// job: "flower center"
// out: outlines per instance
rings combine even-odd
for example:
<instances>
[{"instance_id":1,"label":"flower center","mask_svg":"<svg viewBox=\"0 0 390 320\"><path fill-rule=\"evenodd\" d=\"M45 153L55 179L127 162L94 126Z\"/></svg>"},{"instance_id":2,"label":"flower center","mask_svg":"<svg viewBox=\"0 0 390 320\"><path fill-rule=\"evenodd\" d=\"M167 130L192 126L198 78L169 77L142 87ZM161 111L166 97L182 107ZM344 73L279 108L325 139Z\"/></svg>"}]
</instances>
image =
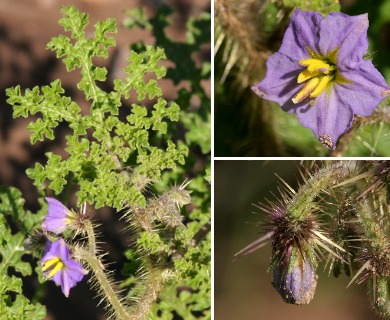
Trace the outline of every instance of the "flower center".
<instances>
[{"instance_id":1,"label":"flower center","mask_svg":"<svg viewBox=\"0 0 390 320\"><path fill-rule=\"evenodd\" d=\"M42 263L42 271L44 272L50 269L52 269L51 270L47 276L49 278L53 277L56 273L63 269L65 269L65 265L62 260L58 257L54 257L54 258L48 260Z\"/></svg>"},{"instance_id":2,"label":"flower center","mask_svg":"<svg viewBox=\"0 0 390 320\"><path fill-rule=\"evenodd\" d=\"M292 99L293 103L298 103L302 101L308 97L314 98L321 94L327 86L330 81L334 79L334 71L336 70L335 66L326 62L322 60L312 58L308 59L304 59L299 62L301 66L307 66L307 69L303 71L298 75L297 82L300 83L307 81L305 85L301 89Z\"/></svg>"}]
</instances>

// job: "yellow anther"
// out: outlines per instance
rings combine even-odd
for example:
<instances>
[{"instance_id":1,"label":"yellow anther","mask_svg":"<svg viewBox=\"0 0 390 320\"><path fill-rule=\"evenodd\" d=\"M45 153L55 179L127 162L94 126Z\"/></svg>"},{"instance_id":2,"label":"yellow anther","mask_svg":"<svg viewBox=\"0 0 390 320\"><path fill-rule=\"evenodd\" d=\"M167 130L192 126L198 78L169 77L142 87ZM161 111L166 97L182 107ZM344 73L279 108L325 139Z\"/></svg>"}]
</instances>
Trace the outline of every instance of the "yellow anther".
<instances>
[{"instance_id":1,"label":"yellow anther","mask_svg":"<svg viewBox=\"0 0 390 320\"><path fill-rule=\"evenodd\" d=\"M60 262L58 262L50 272L48 275L48 278L50 278L54 276L57 272L63 269L65 265L64 264L61 260Z\"/></svg>"},{"instance_id":2,"label":"yellow anther","mask_svg":"<svg viewBox=\"0 0 390 320\"><path fill-rule=\"evenodd\" d=\"M54 265L58 263L60 260L60 258L59 257L55 257L51 259L44 262L42 266L42 271L45 271L49 269Z\"/></svg>"},{"instance_id":3,"label":"yellow anther","mask_svg":"<svg viewBox=\"0 0 390 320\"><path fill-rule=\"evenodd\" d=\"M312 72L307 71L309 70L304 70L298 75L297 82L300 83L304 82L305 81L321 74L321 73L316 71Z\"/></svg>"},{"instance_id":4,"label":"yellow anther","mask_svg":"<svg viewBox=\"0 0 390 320\"><path fill-rule=\"evenodd\" d=\"M316 87L315 88L310 95L311 99L312 98L316 97L321 94L323 90L324 90L331 79L333 77L329 76L323 76Z\"/></svg>"},{"instance_id":5,"label":"yellow anther","mask_svg":"<svg viewBox=\"0 0 390 320\"><path fill-rule=\"evenodd\" d=\"M325 63L321 61L316 63L310 64L307 68L307 70L311 72L319 71L323 73L328 74L329 72L330 65Z\"/></svg>"},{"instance_id":6,"label":"yellow anther","mask_svg":"<svg viewBox=\"0 0 390 320\"><path fill-rule=\"evenodd\" d=\"M320 81L319 77L315 77L311 79L303 86L303 88L294 96L296 97L292 98L293 103L297 104L298 103L302 101L312 93L315 89L319 83Z\"/></svg>"},{"instance_id":7,"label":"yellow anther","mask_svg":"<svg viewBox=\"0 0 390 320\"><path fill-rule=\"evenodd\" d=\"M54 276L58 271L62 270L65 266L61 259L59 257L55 257L51 259L46 261L43 263L42 270L43 272L49 270L51 267L52 269L48 275L48 278L50 278Z\"/></svg>"},{"instance_id":8,"label":"yellow anther","mask_svg":"<svg viewBox=\"0 0 390 320\"><path fill-rule=\"evenodd\" d=\"M306 66L307 68L298 74L297 81L299 83L307 82L300 90L292 99L295 104L299 103L308 97L315 98L321 94L328 85L335 77L334 72L336 70L336 66L332 64L327 63L328 60L323 59L318 59L317 56L311 53L312 58L304 59L299 61L300 66ZM312 107L315 103L313 100L309 102Z\"/></svg>"},{"instance_id":9,"label":"yellow anther","mask_svg":"<svg viewBox=\"0 0 390 320\"><path fill-rule=\"evenodd\" d=\"M317 59L304 59L300 61L300 65L305 66L307 66L307 70L310 72L315 72L315 71L323 73L328 74L331 69L332 69L330 65L321 60Z\"/></svg>"},{"instance_id":10,"label":"yellow anther","mask_svg":"<svg viewBox=\"0 0 390 320\"><path fill-rule=\"evenodd\" d=\"M299 64L303 66L309 66L311 64L318 62L322 62L322 60L309 58L310 59L306 59L300 60Z\"/></svg>"}]
</instances>

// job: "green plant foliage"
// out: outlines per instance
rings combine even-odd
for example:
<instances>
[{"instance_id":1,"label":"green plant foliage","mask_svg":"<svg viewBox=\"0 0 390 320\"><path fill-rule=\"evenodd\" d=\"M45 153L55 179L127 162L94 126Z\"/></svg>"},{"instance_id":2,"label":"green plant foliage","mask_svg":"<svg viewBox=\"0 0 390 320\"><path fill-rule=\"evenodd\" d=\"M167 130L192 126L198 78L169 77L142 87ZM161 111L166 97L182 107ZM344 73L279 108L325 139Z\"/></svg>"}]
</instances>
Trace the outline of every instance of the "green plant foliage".
<instances>
[{"instance_id":1,"label":"green plant foliage","mask_svg":"<svg viewBox=\"0 0 390 320\"><path fill-rule=\"evenodd\" d=\"M27 173L34 180L34 184L39 188L47 181L56 194L60 193L70 178L79 185L78 197L79 203L86 201L96 204L97 209L105 204L120 210L123 206L123 199L141 206L145 206L145 199L138 189L129 183L129 179L117 171L125 167L132 158L136 159L138 173L153 180L158 179L162 170L175 168L178 163L183 164L189 149L182 143L176 144L169 140L152 145L149 138L152 132L161 135L166 133L168 125L167 121L179 121L180 109L176 103L168 103L161 97L162 93L155 79L144 80L146 73L154 74L157 79L165 75L165 69L157 64L166 57L162 49L149 47L141 53L132 52L128 59L129 65L124 69L127 75L125 80L114 80L114 89L110 93L99 88L98 83L106 81L107 69L95 66L92 61L94 57L108 58L108 48L115 45L115 40L106 34L116 32L115 20L109 19L96 23L94 37L87 38L84 30L88 23L88 16L71 6L66 6L62 10L65 16L59 22L65 30L71 32L71 38L61 35L49 41L48 48L57 52L57 57L62 58L68 71L79 69L82 77L77 86L85 94L85 99L91 103L89 114L81 114L81 108L66 95L59 79L41 88L27 89L23 95L19 86L7 90L8 101L14 108L14 117L33 115L38 113L42 116L29 124L28 129L32 131L31 142L46 139L54 139L54 130L62 121L68 125L73 133L66 136L68 157L64 160L61 156L50 153L46 154L48 160L46 165L37 163L34 169L29 169ZM125 122L118 119L118 109L122 107L121 98L128 98L132 88L136 91L138 100L142 101L146 96L157 99L151 110L143 105L133 105ZM92 138L86 131L92 132Z\"/></svg>"},{"instance_id":2,"label":"green plant foliage","mask_svg":"<svg viewBox=\"0 0 390 320\"><path fill-rule=\"evenodd\" d=\"M22 280L14 276L8 277L10 276L0 275L0 305L1 319L8 320L18 320L23 319L40 320L44 318L46 313L45 307L39 304L31 304L27 298L22 295ZM12 297L16 294L16 298Z\"/></svg>"},{"instance_id":3,"label":"green plant foliage","mask_svg":"<svg viewBox=\"0 0 390 320\"><path fill-rule=\"evenodd\" d=\"M168 5L161 5L158 9L154 17L147 19L144 11L140 9L128 10L124 25L128 28L140 27L151 31L155 39L155 45L164 48L168 60L174 62L174 67L168 68L166 77L172 79L175 85L183 81L188 81L190 85L190 90L183 88L178 92L179 95L176 101L182 108L181 117L181 121L186 129L185 137L186 143L190 148L199 144L203 154L210 153L211 143L211 136L205 133L211 130L210 104L210 99L207 95L201 82L210 78L211 70L211 66L210 62L203 62L201 66L198 66L193 58L194 54L198 53L202 47L210 44L211 35L210 31L211 15L208 13L204 13L197 19L191 18L187 24L186 42L175 42L168 35L165 29L171 25L170 15L174 12ZM190 104L190 99L196 97L200 100L199 108L193 110L189 110ZM134 50L145 47L144 43L139 43L132 46Z\"/></svg>"},{"instance_id":4,"label":"green plant foliage","mask_svg":"<svg viewBox=\"0 0 390 320\"><path fill-rule=\"evenodd\" d=\"M297 7L307 11L315 11L320 12L324 14L327 14L334 11L339 11L340 9L340 5L338 0L304 0L283 0L283 5L286 7Z\"/></svg>"},{"instance_id":5,"label":"green plant foliage","mask_svg":"<svg viewBox=\"0 0 390 320\"><path fill-rule=\"evenodd\" d=\"M158 236L145 233L139 240L139 245L146 251L153 253L163 249L168 257L172 256L175 270L159 297L161 302L154 305L149 314L152 319L172 319L174 313L184 319L210 318L211 284L211 271L210 267L211 255L210 233L207 228L211 218L210 205L211 207L210 188L211 170L208 161L201 170L197 169L200 174L193 178L189 185L191 191L191 203L196 206L192 211L183 213L190 220L186 224L186 228L176 228L172 236L167 237L167 233L162 232ZM165 5L161 5L154 16L148 19L142 9L129 10L124 25L129 28L142 28L151 31L157 46L164 48L168 59L172 62L174 66L168 68L166 77L171 79L175 85L184 82L189 83L189 88L180 88L176 101L181 107L180 121L185 130L185 141L191 150L198 150L209 158L211 143L210 135L204 132L211 132L210 97L205 93L203 81L210 79L210 62L205 62L200 65L195 62L194 57L200 52L202 48L210 44L210 14L204 13L197 19L192 18L187 22L186 42L176 42L169 37L165 29L172 24L170 17L172 9ZM189 170L194 171L195 161L190 158L186 165L175 172L166 172L163 177L163 184L158 189L164 191L166 185L173 179L177 181L183 181L184 172ZM141 42L133 45L132 49L139 50L145 47L145 43ZM191 102L194 97L200 102L197 108L191 107ZM170 131L171 134L181 134L176 131ZM196 247L192 246L196 241Z\"/></svg>"},{"instance_id":6,"label":"green plant foliage","mask_svg":"<svg viewBox=\"0 0 390 320\"><path fill-rule=\"evenodd\" d=\"M27 128L31 131L31 142L58 139L56 128L61 124L67 126L65 156L46 152L47 163L38 163L26 172L39 190L52 189L57 195L76 186L78 203L88 202L96 208L108 206L125 215L135 247L124 254L129 260L122 272L127 277L119 287L128 289L129 303L121 298L104 267L96 240L94 224L86 217L64 233L74 257L82 261L91 270L93 286L106 304L110 316L121 318L131 315L131 319L159 318L161 314L179 315L186 319L193 317L210 319L211 290L210 181L211 177L209 160L211 143L210 100L205 90L205 83L210 77L210 62L198 63L192 58L210 43L210 14L202 14L199 19L190 19L185 42L179 43L171 40L163 30L170 25L169 15L173 12L169 7L161 6L155 17L148 19L140 8L132 12L133 18L127 21L127 27L140 27L152 30L157 47L140 44L133 45L123 79L114 79L111 91L103 90L101 84L107 82L107 69L93 64L96 58L108 58L108 48L115 46L115 39L108 35L116 32L115 20L109 19L95 23L94 37L87 37L88 16L69 5L62 8L64 16L59 22L71 36L61 35L52 39L48 45L65 64L67 71L80 70L81 78L76 87L83 93L89 108L86 112L67 95L58 79L48 85L23 91L19 86L7 89L8 102L14 107L14 118L35 116ZM157 81L161 77L171 78L175 85L185 80L189 85L179 91L177 100L167 103ZM176 65L167 70L160 64L167 56ZM131 109L121 103L135 93ZM71 235L74 230L87 236L81 240ZM26 262L25 269L23 275L31 272L31 265ZM191 289L176 295L182 285ZM42 220L40 213L35 221Z\"/></svg>"},{"instance_id":7,"label":"green plant foliage","mask_svg":"<svg viewBox=\"0 0 390 320\"><path fill-rule=\"evenodd\" d=\"M211 245L210 233L207 238L202 241L196 247L190 247L186 253L182 257L175 259L174 266L175 273L171 277L168 285L162 290L159 297L161 301L153 307L150 314L153 319L157 319L162 318L171 319L174 313L178 315L183 319L209 319L211 316L210 310L211 306L211 289L210 285L211 273L210 267L211 259ZM152 251L161 250L163 247L155 247L155 249L148 249ZM178 239L176 239L176 244L178 243ZM143 245L147 244L144 241Z\"/></svg>"},{"instance_id":8,"label":"green plant foliage","mask_svg":"<svg viewBox=\"0 0 390 320\"><path fill-rule=\"evenodd\" d=\"M27 253L24 248L23 243L28 233L32 231L41 220L42 214L33 214L23 209L24 201L19 190L11 187L0 187L0 267L0 310L1 318L6 320L33 319L42 319L45 314L45 307L39 304L31 304L29 300L22 295L22 281L21 276L27 276L32 274L32 269L30 263L23 260L23 256ZM11 226L11 223L20 231L15 233Z\"/></svg>"}]
</instances>

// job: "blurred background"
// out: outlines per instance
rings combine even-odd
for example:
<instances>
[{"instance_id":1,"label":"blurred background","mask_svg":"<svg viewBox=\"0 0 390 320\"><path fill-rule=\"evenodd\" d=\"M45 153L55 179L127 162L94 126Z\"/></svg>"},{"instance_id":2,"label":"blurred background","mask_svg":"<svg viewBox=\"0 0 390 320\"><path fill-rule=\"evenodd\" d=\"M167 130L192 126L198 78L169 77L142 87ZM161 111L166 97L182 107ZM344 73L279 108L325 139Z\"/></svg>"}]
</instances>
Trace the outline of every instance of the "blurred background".
<instances>
[{"instance_id":1,"label":"blurred background","mask_svg":"<svg viewBox=\"0 0 390 320\"><path fill-rule=\"evenodd\" d=\"M254 205L267 199L274 200L278 193L277 187L278 181L276 174L296 189L298 180L300 176L298 168L299 161L215 161L215 167L214 242L214 249L215 255L214 266L215 320L255 319L278 320L282 319L295 320L309 319L324 320L380 320L371 309L366 290L366 284L353 284L346 290L350 279L343 274L337 279L332 276L328 276L328 270L324 271L324 263L319 264L318 272L319 276L317 288L314 298L309 305L298 306L286 304L272 286L272 274L267 272L271 256L271 249L269 245L238 260L233 262L233 255L261 236L261 229L258 225L260 212Z\"/></svg>"},{"instance_id":2,"label":"blurred background","mask_svg":"<svg viewBox=\"0 0 390 320\"><path fill-rule=\"evenodd\" d=\"M279 105L259 98L250 88L264 78L266 70L265 65L268 56L278 51L285 31L289 23L289 15L295 6L303 10L320 12L325 15L333 11L340 11L350 15L356 15L368 13L369 21L368 37L370 46L368 52L373 63L390 84L390 9L390 0L325 0L321 1L291 0L261 0L249 1L215 0L215 128L215 156L390 156L390 138L388 133L390 129L390 101L388 97L381 106L385 108L379 119L374 117L355 120L353 135L345 135L335 151L329 151L320 144L310 129L302 127L294 115L290 115L282 111Z\"/></svg>"},{"instance_id":3,"label":"blurred background","mask_svg":"<svg viewBox=\"0 0 390 320\"><path fill-rule=\"evenodd\" d=\"M145 0L135 1L113 0L70 0L64 1L42 0L0 0L0 184L19 188L26 199L26 209L34 211L38 209L37 192L31 181L25 174L26 169L33 166L37 161L45 161L44 153L48 150L64 156L64 144L63 133L67 130L66 125L60 125L56 130L57 140L38 142L34 145L30 145L30 134L26 127L31 120L20 118L13 120L12 109L6 102L5 89L20 84L22 89L45 85L59 78L66 93L83 108L88 108L83 95L75 86L80 78L78 69L68 74L61 60L57 59L52 51L46 49L46 45L52 37L64 34L63 28L57 24L62 15L59 11L63 5L75 5L79 11L88 13L90 22L87 31L93 33L93 24L100 20L108 18L116 18L118 31L114 36L117 42L116 48L111 48L109 59L100 63L108 68L108 82L114 78L123 78L122 68L127 64L127 58L130 52L129 46L141 40L146 44L154 45L155 41L150 31L137 29L130 30L121 25L126 17L126 10L142 7L146 9L147 16L153 16L160 4L168 4L175 11L170 17L173 22L166 30L172 41L185 41L186 24L190 18L198 18L204 12L210 12L211 5L209 0L192 1L188 0ZM46 282L44 287L39 285L35 275L24 279L24 290L28 298L36 297L47 306L47 320L84 320L107 319L101 306L97 306L99 302L85 280L73 289L69 298L65 298L52 281ZM129 244L129 240L123 232L123 224L107 207L96 212L95 218L101 223L100 230L103 240L103 252L108 252L107 261L111 262L109 269L115 271L114 278L121 279L120 273L125 259L122 253ZM184 81L174 85L172 80L166 79L159 82L166 100L171 101L177 98L179 89L188 86ZM205 61L210 61L210 45L206 45L192 57L198 65ZM195 160L207 162L207 158L198 150L191 150ZM206 80L201 82L205 91L210 97L210 81ZM200 101L195 99L190 101L192 109L199 108ZM123 102L130 106L133 100ZM69 206L76 205L74 200Z\"/></svg>"}]
</instances>

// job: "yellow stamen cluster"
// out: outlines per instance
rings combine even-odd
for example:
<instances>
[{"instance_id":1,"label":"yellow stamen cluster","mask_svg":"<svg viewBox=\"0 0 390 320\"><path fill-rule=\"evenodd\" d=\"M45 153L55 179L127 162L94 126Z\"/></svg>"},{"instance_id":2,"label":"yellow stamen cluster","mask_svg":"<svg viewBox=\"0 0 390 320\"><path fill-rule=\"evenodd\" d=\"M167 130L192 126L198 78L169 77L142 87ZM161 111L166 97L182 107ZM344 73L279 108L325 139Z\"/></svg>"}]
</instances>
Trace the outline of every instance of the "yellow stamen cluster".
<instances>
[{"instance_id":1,"label":"yellow stamen cluster","mask_svg":"<svg viewBox=\"0 0 390 320\"><path fill-rule=\"evenodd\" d=\"M49 272L48 277L49 278L53 277L56 273L65 268L65 265L59 257L55 257L46 261L42 264L42 271L45 272L51 268L53 269Z\"/></svg>"},{"instance_id":2,"label":"yellow stamen cluster","mask_svg":"<svg viewBox=\"0 0 390 320\"><path fill-rule=\"evenodd\" d=\"M335 66L329 64L324 61L317 59L310 58L312 59L305 59L300 61L300 65L307 66L307 69L303 71L298 75L297 82L300 83L307 81L307 82L301 89L292 99L293 103L298 103L302 101L308 97L314 98L321 94L328 84L333 78L333 71L335 70Z\"/></svg>"}]
</instances>

